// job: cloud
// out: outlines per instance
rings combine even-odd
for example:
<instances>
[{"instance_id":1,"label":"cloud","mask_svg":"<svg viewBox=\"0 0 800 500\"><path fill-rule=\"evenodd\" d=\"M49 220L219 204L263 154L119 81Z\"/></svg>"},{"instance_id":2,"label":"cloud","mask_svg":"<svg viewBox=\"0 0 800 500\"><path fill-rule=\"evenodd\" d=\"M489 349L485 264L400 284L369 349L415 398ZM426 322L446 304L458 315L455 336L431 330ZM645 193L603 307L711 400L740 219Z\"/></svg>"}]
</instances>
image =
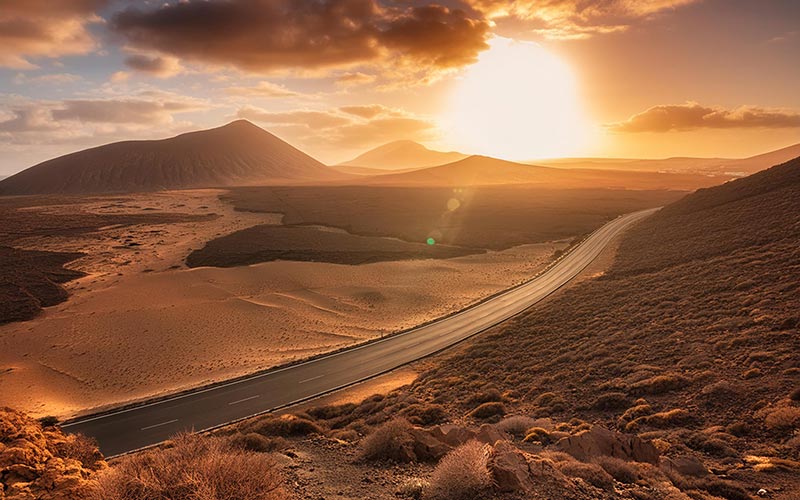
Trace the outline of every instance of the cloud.
<instances>
[{"instance_id":1,"label":"cloud","mask_svg":"<svg viewBox=\"0 0 800 500\"><path fill-rule=\"evenodd\" d=\"M232 66L244 71L264 73L289 69L314 70L370 64L392 64L399 58L433 70L457 67L473 62L479 52L486 49L489 23L483 19L470 17L462 10L435 5L421 7L383 6L375 0L320 0L312 2L289 0L186 0L146 10L130 8L114 15L110 23L111 30L122 36L130 46L215 66Z\"/></svg>"},{"instance_id":2,"label":"cloud","mask_svg":"<svg viewBox=\"0 0 800 500\"><path fill-rule=\"evenodd\" d=\"M344 106L337 109L345 113L369 119L381 114L389 114L393 112L390 109L378 104L371 105L362 105Z\"/></svg>"},{"instance_id":3,"label":"cloud","mask_svg":"<svg viewBox=\"0 0 800 500\"><path fill-rule=\"evenodd\" d=\"M375 75L367 74L359 72L346 72L336 78L335 82L337 85L345 87L363 85L374 82L377 78Z\"/></svg>"},{"instance_id":4,"label":"cloud","mask_svg":"<svg viewBox=\"0 0 800 500\"><path fill-rule=\"evenodd\" d=\"M242 86L238 86L228 87L224 89L226 93L232 95L254 97L267 97L271 98L296 97L300 95L299 93L292 91L284 86L279 84L275 84L268 81L261 81L255 85L246 87Z\"/></svg>"},{"instance_id":5,"label":"cloud","mask_svg":"<svg viewBox=\"0 0 800 500\"><path fill-rule=\"evenodd\" d=\"M313 147L319 147L320 143L338 148L361 148L402 138L426 140L435 136L436 126L430 121L397 109L378 105L363 105L361 106L347 106L326 110L297 110L285 112L272 112L251 106L241 107L237 113L237 117L255 121L281 133L299 144L307 144Z\"/></svg>"},{"instance_id":6,"label":"cloud","mask_svg":"<svg viewBox=\"0 0 800 500\"><path fill-rule=\"evenodd\" d=\"M41 57L54 58L66 55L84 54L90 52L95 46L95 41L87 29L87 25L101 21L94 13L106 4L106 0L4 0L0 9L0 67L8 67L22 69L32 69L38 67L30 60Z\"/></svg>"},{"instance_id":7,"label":"cloud","mask_svg":"<svg viewBox=\"0 0 800 500\"><path fill-rule=\"evenodd\" d=\"M625 121L607 125L610 130L618 132L656 132L687 131L701 129L760 128L787 128L800 127L800 113L791 111L750 106L744 106L730 110L724 108L704 106L693 101L678 105L660 105L652 107L631 117Z\"/></svg>"},{"instance_id":8,"label":"cloud","mask_svg":"<svg viewBox=\"0 0 800 500\"><path fill-rule=\"evenodd\" d=\"M151 56L140 54L133 54L126 57L124 61L125 65L130 68L137 71L147 73L162 78L168 78L181 73L183 69L177 59L173 57Z\"/></svg>"},{"instance_id":9,"label":"cloud","mask_svg":"<svg viewBox=\"0 0 800 500\"><path fill-rule=\"evenodd\" d=\"M186 123L177 121L175 117L181 113L208 108L208 104L204 101L159 91L145 91L126 98L91 99L76 99L60 101L30 100L13 96L7 98L5 119L0 119L0 146L11 144L78 144L97 143L98 139L128 139L179 130L186 127Z\"/></svg>"},{"instance_id":10,"label":"cloud","mask_svg":"<svg viewBox=\"0 0 800 500\"><path fill-rule=\"evenodd\" d=\"M576 0L466 0L472 7L487 17L500 24L513 22L517 26L523 25L528 31L550 39L582 39L597 35L619 32L626 30L637 21L651 18L661 13L699 2L704 0L598 0L594 1Z\"/></svg>"},{"instance_id":11,"label":"cloud","mask_svg":"<svg viewBox=\"0 0 800 500\"><path fill-rule=\"evenodd\" d=\"M18 73L13 80L16 85L41 84L48 84L59 85L77 82L82 80L81 76L69 73L60 73L44 74L36 76L30 76L24 73Z\"/></svg>"}]
</instances>

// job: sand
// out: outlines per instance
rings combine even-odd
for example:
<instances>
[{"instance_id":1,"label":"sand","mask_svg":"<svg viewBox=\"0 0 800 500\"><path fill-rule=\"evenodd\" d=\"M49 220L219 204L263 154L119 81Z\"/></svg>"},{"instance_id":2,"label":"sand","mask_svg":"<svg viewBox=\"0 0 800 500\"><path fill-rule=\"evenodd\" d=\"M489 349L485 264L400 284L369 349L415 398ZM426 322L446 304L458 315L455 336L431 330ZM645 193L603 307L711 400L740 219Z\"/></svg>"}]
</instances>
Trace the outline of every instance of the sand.
<instances>
[{"instance_id":1,"label":"sand","mask_svg":"<svg viewBox=\"0 0 800 500\"><path fill-rule=\"evenodd\" d=\"M51 308L34 320L0 326L0 404L21 409L35 416L54 415L63 418L186 389L245 374L347 346L407 328L457 310L534 275L564 243L525 245L505 250L447 260L422 260L378 263L358 266L280 261L228 269L212 268L186 269L182 263L188 253L213 237L257 224L280 222L280 215L236 212L217 199L218 191L202 190L128 196L116 204L100 199L84 205L83 209L132 211L150 209L219 214L212 221L108 229L80 238L48 238L22 242L24 247L85 252L90 255L68 266L91 274L67 285L72 295L67 302ZM119 249L119 238L132 238L140 246Z\"/></svg>"}]
</instances>

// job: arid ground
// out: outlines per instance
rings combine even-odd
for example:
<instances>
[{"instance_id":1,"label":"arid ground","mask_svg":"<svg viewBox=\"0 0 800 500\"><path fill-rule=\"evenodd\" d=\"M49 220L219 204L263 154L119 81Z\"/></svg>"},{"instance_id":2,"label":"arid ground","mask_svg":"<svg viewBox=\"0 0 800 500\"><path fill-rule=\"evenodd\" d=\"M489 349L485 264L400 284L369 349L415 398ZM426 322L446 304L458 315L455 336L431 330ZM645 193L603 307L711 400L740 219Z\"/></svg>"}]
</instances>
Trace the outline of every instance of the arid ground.
<instances>
[{"instance_id":1,"label":"arid ground","mask_svg":"<svg viewBox=\"0 0 800 500\"><path fill-rule=\"evenodd\" d=\"M265 195L280 195L286 204L279 206L253 188L240 191L202 190L91 197L15 197L2 200L5 220L1 242L15 252L49 251L52 258L22 259L35 270L7 272L24 289L42 292L33 277L43 279L54 298L29 300L4 313L7 324L0 326L0 405L11 405L35 416L54 415L63 417L190 388L286 363L405 329L452 312L531 277L574 240L615 215L674 199L681 193L653 192L513 190L512 198L530 200L523 216L505 217L501 208L508 202L501 187L460 197L464 206L448 206L452 190L393 189L375 198L372 188L353 188L348 197L340 195L343 188L269 188ZM347 205L352 225L343 230L337 220L318 218L338 201ZM437 239L452 240L461 245L426 244L431 227ZM543 214L559 213L557 226ZM499 229L507 229L508 240L498 239ZM308 214L310 220L298 220L298 213ZM50 306L38 314L39 305Z\"/></svg>"}]
</instances>

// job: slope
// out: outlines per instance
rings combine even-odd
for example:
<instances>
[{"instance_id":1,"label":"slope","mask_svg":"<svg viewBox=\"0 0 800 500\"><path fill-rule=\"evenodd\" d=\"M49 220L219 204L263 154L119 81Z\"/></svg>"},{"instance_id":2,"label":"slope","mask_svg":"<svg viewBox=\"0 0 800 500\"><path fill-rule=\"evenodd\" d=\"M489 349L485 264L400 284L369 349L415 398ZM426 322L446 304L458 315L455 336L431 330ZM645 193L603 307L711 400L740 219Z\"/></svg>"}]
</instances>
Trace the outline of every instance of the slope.
<instances>
[{"instance_id":1,"label":"slope","mask_svg":"<svg viewBox=\"0 0 800 500\"><path fill-rule=\"evenodd\" d=\"M64 193L128 192L223 186L324 181L347 177L329 168L266 131L242 119L218 128L188 133L164 140L118 142L70 154L38 164L0 182L0 195Z\"/></svg>"},{"instance_id":2,"label":"slope","mask_svg":"<svg viewBox=\"0 0 800 500\"><path fill-rule=\"evenodd\" d=\"M340 166L361 167L386 170L393 170L426 167L445 164L460 160L468 156L457 152L442 152L429 149L418 143L408 140L399 140L378 147L368 151L351 160L341 163Z\"/></svg>"}]
</instances>

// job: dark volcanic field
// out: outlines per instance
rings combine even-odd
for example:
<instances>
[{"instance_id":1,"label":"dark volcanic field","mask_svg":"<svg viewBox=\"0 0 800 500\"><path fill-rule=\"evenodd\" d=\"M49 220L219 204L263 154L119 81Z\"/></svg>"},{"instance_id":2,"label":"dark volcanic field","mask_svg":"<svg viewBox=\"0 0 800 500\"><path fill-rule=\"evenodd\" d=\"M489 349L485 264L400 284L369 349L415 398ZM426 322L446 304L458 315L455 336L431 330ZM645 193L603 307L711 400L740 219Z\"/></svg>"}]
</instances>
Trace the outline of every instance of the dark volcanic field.
<instances>
[{"instance_id":1,"label":"dark volcanic field","mask_svg":"<svg viewBox=\"0 0 800 500\"><path fill-rule=\"evenodd\" d=\"M396 237L409 242L423 243L431 236L439 243L457 246L499 250L522 244L559 240L587 233L620 214L667 204L682 197L686 193L674 191L636 191L595 189L556 190L519 187L482 187L470 189L338 186L334 187L267 187L237 188L222 197L240 210L283 213L285 225L306 225L315 224L336 227L356 235Z\"/></svg>"},{"instance_id":2,"label":"dark volcanic field","mask_svg":"<svg viewBox=\"0 0 800 500\"><path fill-rule=\"evenodd\" d=\"M212 240L201 249L191 253L186 260L188 267L212 266L217 267L232 267L276 260L313 261L355 265L386 261L417 259L442 259L480 253L484 250L443 245L429 245L422 243L412 243L388 238L368 237L307 227L295 227L260 225Z\"/></svg>"}]
</instances>

